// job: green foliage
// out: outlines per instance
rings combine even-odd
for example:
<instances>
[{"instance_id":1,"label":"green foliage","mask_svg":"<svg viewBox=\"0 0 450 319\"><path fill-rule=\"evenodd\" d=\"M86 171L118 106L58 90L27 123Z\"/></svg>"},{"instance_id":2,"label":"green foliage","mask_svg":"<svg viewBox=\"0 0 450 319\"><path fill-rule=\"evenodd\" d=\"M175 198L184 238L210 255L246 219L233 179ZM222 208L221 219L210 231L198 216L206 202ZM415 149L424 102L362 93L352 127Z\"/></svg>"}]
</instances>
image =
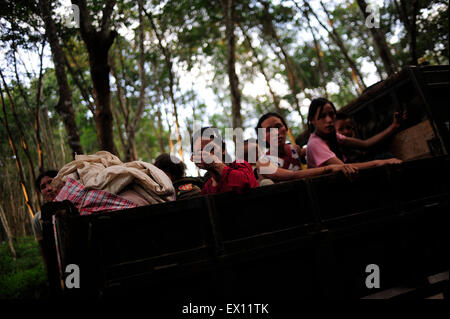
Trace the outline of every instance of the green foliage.
<instances>
[{"instance_id":1,"label":"green foliage","mask_svg":"<svg viewBox=\"0 0 450 319\"><path fill-rule=\"evenodd\" d=\"M419 16L418 26L418 45L419 55L429 62L435 63L448 64L449 62L449 4L448 0L443 0L433 1L427 0L421 10L425 15L425 10L427 17Z\"/></svg>"},{"instance_id":2,"label":"green foliage","mask_svg":"<svg viewBox=\"0 0 450 319\"><path fill-rule=\"evenodd\" d=\"M33 237L25 237L16 239L14 245L17 256L17 260L13 259L9 246L6 242L0 243L0 299L31 299L42 298L44 295L46 279L45 271L37 243Z\"/></svg>"},{"instance_id":3,"label":"green foliage","mask_svg":"<svg viewBox=\"0 0 450 319\"><path fill-rule=\"evenodd\" d=\"M417 17L417 51L419 59L423 59L431 64L449 64L449 25L448 21L449 9L449 2L446 0L427 0L425 1L419 1L419 14ZM381 7L381 18L382 27L386 32L387 38L396 38L398 35L398 40L391 44L394 52L394 56L401 66L407 65L411 62L410 51L410 45L407 32L402 24L399 12L395 6L393 1L389 1L387 6Z\"/></svg>"},{"instance_id":4,"label":"green foliage","mask_svg":"<svg viewBox=\"0 0 450 319\"><path fill-rule=\"evenodd\" d=\"M294 106L294 96L290 89L284 60L274 34L276 34L289 56L297 77L303 81L308 94L314 97L324 95L326 84L338 89L328 91L328 97L339 106L343 106L358 96L359 91L344 55L310 13L312 31L309 28L305 14L305 2L309 2L323 24L331 28L318 1L235 0L236 63L241 90L262 78L260 67L256 60L255 53L283 106L284 117L299 119ZM144 2L145 9L153 18L157 30L170 57L175 82L173 87L182 132L188 131L194 117L203 122L221 127L232 126L227 65L227 47L222 3L217 0L153 0ZM136 130L136 146L139 158L152 160L160 151L159 138L167 148L169 129L173 132L173 108L170 93L169 69L148 17L144 14L146 96L144 113ZM6 75L19 116L26 125L25 133L33 159L37 158L32 127L33 117L18 89L12 66L12 55L15 49L37 53L44 37L42 20L39 16L37 2L21 1L7 1L2 11L0 45L5 53L2 69ZM74 75L66 67L82 149L87 153L95 153L98 149L96 126L93 111L89 108L93 105L94 97L87 51L78 28L65 28L60 16L55 13L54 17L61 43ZM133 120L137 112L141 83L137 66L139 57L138 32L138 5L136 1L120 0L112 13L111 28L120 32L109 52L111 62L118 74L118 81L123 88L129 110L129 120ZM376 68L375 81L387 76L356 1L324 1L337 31L343 39L350 56L364 76L372 76ZM417 49L419 57L432 64L449 62L448 0L425 0L420 2L420 13L418 17ZM381 29L398 64L402 67L411 62L408 35L393 1L384 1L381 11ZM55 109L59 99L56 78L51 64L44 72L41 111L47 109L53 148L61 159L59 134L63 135L63 145L68 148L64 128L60 132L61 120ZM242 114L245 128L251 127L261 114L274 108L273 99L265 86L247 96L242 94ZM115 143L121 154L125 155L119 133L126 142L125 116L121 114L115 81L111 75L111 103L116 109L114 125ZM22 84L34 108L36 102L37 74L20 73ZM207 79L205 88L192 87L185 85L186 72L200 70ZM88 7L95 26L100 23L105 0L88 1ZM4 128L0 125L0 161L11 161L11 152ZM7 105L8 117L15 141L18 142L18 130ZM213 91L213 102L201 100L201 91ZM313 31L321 49L319 55L312 40ZM241 26L252 40L252 49L245 40ZM297 83L297 97L304 98L303 88ZM162 112L162 131L158 128L157 113ZM46 166L54 166L53 162L44 154ZM66 158L57 163L68 162L70 152L66 148ZM52 4L55 12L62 5L57 2ZM290 123L294 131L301 123ZM47 44L46 56L50 60L51 56ZM323 70L318 67L320 53ZM84 96L79 83L85 88Z\"/></svg>"}]
</instances>

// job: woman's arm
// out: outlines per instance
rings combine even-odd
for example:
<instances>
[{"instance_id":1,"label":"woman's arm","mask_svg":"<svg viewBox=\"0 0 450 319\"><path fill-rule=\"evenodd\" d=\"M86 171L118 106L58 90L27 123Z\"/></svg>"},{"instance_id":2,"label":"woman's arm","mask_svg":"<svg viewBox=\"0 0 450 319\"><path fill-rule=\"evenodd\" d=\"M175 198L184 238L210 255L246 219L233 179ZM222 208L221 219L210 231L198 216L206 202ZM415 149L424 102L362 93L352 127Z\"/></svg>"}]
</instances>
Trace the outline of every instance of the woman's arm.
<instances>
[{"instance_id":1,"label":"woman's arm","mask_svg":"<svg viewBox=\"0 0 450 319\"><path fill-rule=\"evenodd\" d=\"M309 169L293 171L277 167L276 165L269 161L265 162L258 161L256 165L259 174L264 177L268 178L275 181L285 181L306 178L311 177L318 176L329 173L343 172L348 178L353 178L357 174L358 170L353 164L333 164L316 168L309 168Z\"/></svg>"},{"instance_id":2,"label":"woman's arm","mask_svg":"<svg viewBox=\"0 0 450 319\"><path fill-rule=\"evenodd\" d=\"M389 158L391 159L379 160L375 160L366 162L356 163L352 163L348 164L350 165L357 168L358 169L364 169L386 165L395 165L400 164L403 162L401 160L394 158ZM333 157L324 163L324 165L342 165L343 163L341 160L336 157Z\"/></svg>"},{"instance_id":3,"label":"woman's arm","mask_svg":"<svg viewBox=\"0 0 450 319\"><path fill-rule=\"evenodd\" d=\"M395 111L393 123L387 128L383 131L365 140L360 140L362 139L348 137L343 140L341 144L348 147L363 148L370 148L384 140L395 132L399 128L400 124L400 113ZM406 118L406 113L404 113L402 118Z\"/></svg>"},{"instance_id":4,"label":"woman's arm","mask_svg":"<svg viewBox=\"0 0 450 319\"><path fill-rule=\"evenodd\" d=\"M298 179L320 175L321 175L329 171L324 167L310 169L294 171L277 167L276 165L269 161L268 163L263 163L259 160L256 164L259 174L264 177L276 181L285 181Z\"/></svg>"}]
</instances>

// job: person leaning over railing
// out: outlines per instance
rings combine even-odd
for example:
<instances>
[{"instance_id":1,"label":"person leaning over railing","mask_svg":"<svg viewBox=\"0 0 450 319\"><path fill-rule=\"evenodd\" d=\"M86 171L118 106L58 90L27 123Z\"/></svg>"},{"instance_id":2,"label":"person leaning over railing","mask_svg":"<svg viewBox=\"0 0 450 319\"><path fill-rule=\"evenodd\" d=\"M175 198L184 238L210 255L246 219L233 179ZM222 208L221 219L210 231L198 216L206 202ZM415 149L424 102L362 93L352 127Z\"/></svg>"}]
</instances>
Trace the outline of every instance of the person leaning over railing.
<instances>
[{"instance_id":1,"label":"person leaning over railing","mask_svg":"<svg viewBox=\"0 0 450 319\"><path fill-rule=\"evenodd\" d=\"M226 165L225 162L226 146L217 129L213 127L206 127L194 133L191 142L191 147L192 153L191 160L201 169L207 170L210 175L210 177L203 187L201 193L202 195L209 194L213 194L223 192L234 191L238 193L242 193L246 190L257 187L258 183L253 173L251 165L247 162L243 160L238 160Z\"/></svg>"},{"instance_id":2,"label":"person leaning over railing","mask_svg":"<svg viewBox=\"0 0 450 319\"><path fill-rule=\"evenodd\" d=\"M270 150L258 160L257 165L259 175L263 178L272 180L276 182L299 179L316 176L329 173L342 172L349 178L353 178L357 173L357 168L351 165L342 164L336 165L329 165L324 167L308 169L302 169L300 157L304 156L305 151L298 146L293 146L286 143L288 127L283 117L277 113L272 112L264 114L259 120L256 129L263 129L266 145ZM271 150L275 154L271 154Z\"/></svg>"},{"instance_id":3,"label":"person leaning over railing","mask_svg":"<svg viewBox=\"0 0 450 319\"><path fill-rule=\"evenodd\" d=\"M357 148L369 148L385 140L395 132L400 127L400 115L397 111L394 115L393 123L383 131L368 139L364 140L352 137L345 136L336 131L335 127L336 111L334 104L330 101L324 98L317 98L312 101L309 108L308 119L308 127L311 133L308 141L306 154L308 167L311 168L323 167L329 165L341 165L347 161L341 151L341 146ZM360 163L352 163L353 166L359 168L366 168L391 164L399 164L403 161L394 158L383 160L377 160ZM405 113L402 117L406 117Z\"/></svg>"}]
</instances>

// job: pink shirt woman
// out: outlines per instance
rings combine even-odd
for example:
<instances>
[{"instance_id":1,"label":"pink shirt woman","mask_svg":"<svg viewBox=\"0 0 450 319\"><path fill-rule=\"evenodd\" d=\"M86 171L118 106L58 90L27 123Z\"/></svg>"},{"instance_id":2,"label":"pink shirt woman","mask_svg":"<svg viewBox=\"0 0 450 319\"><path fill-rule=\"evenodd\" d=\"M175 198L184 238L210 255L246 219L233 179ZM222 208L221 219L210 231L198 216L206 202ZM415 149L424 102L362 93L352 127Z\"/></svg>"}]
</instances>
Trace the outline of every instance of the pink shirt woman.
<instances>
[{"instance_id":1,"label":"pink shirt woman","mask_svg":"<svg viewBox=\"0 0 450 319\"><path fill-rule=\"evenodd\" d=\"M307 164L309 168L320 167L326 165L327 161L337 156L330 148L326 141L314 133L312 133L309 138L308 145L307 144L306 154ZM336 136L338 143L342 143L346 138L346 136L336 132Z\"/></svg>"},{"instance_id":2,"label":"pink shirt woman","mask_svg":"<svg viewBox=\"0 0 450 319\"><path fill-rule=\"evenodd\" d=\"M396 131L400 125L398 113L394 113L394 121L388 128L366 140L362 140L354 137L346 137L336 132L335 128L336 110L332 102L324 98L318 98L312 100L309 110L308 117L308 125L311 135L307 147L307 158L308 168L313 168L336 164L344 164L345 159L341 153L340 149L340 145L356 148L369 148L386 139ZM385 160L378 160L367 162L350 164L351 169L359 169L390 164L399 164L403 161L394 158Z\"/></svg>"}]
</instances>

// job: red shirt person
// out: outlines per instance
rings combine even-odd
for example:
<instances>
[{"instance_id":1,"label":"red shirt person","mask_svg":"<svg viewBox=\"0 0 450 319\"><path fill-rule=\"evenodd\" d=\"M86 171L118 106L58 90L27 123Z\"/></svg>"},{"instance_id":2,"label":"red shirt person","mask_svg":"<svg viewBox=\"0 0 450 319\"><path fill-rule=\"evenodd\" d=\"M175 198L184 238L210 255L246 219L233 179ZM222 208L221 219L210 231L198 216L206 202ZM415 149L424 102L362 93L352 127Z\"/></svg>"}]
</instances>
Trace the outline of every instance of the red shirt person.
<instances>
[{"instance_id":1,"label":"red shirt person","mask_svg":"<svg viewBox=\"0 0 450 319\"><path fill-rule=\"evenodd\" d=\"M254 175L253 170L250 164L243 160L235 161L228 165L224 164L225 156L225 144L220 136L217 129L209 127L210 128L202 128L198 133L194 134L192 146L193 155L191 159L199 168L207 170L211 176L203 187L201 194L212 194L224 192L234 191L238 193L243 193L244 191L258 186L258 183Z\"/></svg>"}]
</instances>

